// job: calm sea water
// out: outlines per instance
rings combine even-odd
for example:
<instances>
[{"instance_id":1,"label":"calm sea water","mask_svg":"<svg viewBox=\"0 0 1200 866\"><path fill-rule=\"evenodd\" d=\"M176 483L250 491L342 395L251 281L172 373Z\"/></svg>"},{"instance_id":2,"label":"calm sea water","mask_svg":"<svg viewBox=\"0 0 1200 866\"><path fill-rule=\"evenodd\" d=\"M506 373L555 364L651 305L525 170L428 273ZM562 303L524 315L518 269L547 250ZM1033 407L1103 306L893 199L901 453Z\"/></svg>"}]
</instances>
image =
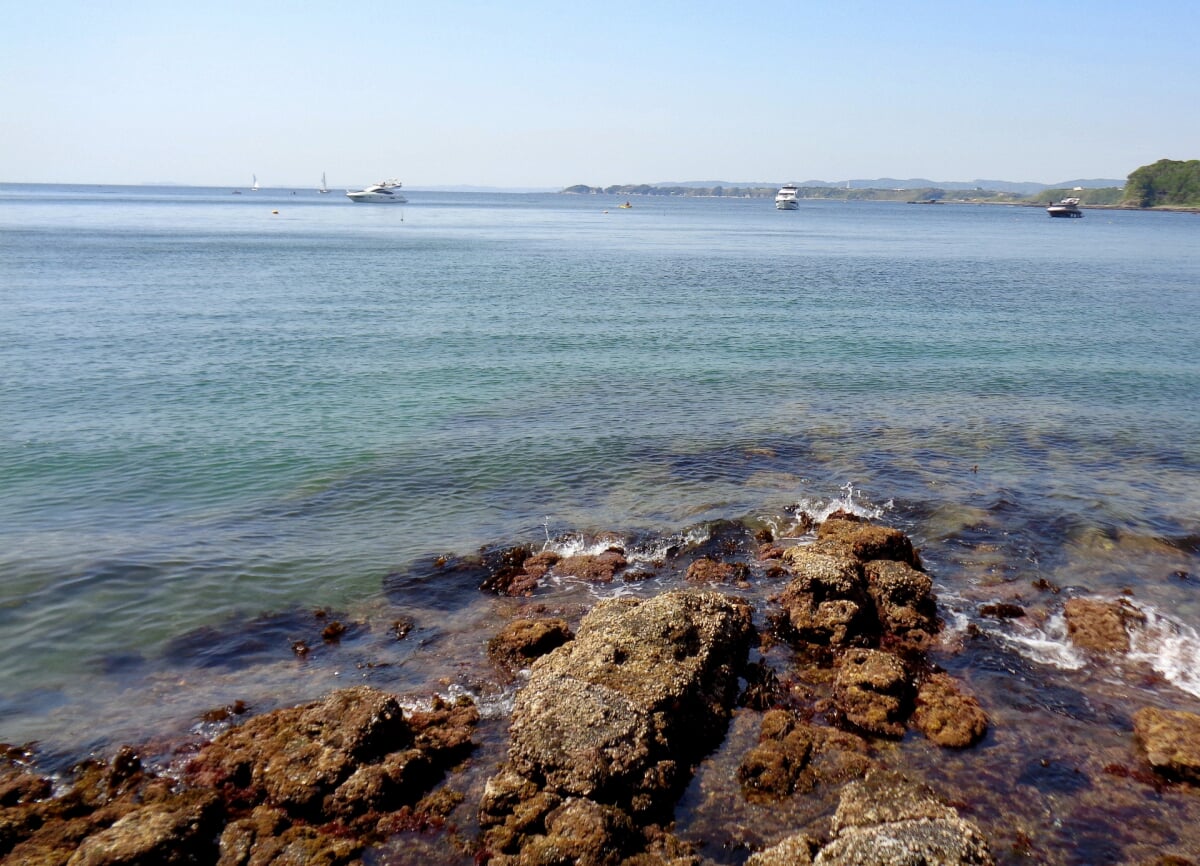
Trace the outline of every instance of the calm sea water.
<instances>
[{"instance_id":1,"label":"calm sea water","mask_svg":"<svg viewBox=\"0 0 1200 866\"><path fill-rule=\"evenodd\" d=\"M1200 215L1090 211L1083 220L1050 220L1040 208L805 202L797 212L777 212L766 200L636 199L630 211L605 196L411 193L409 205L370 207L314 192L0 185L0 741L40 740L47 752L74 756L158 729L186 729L203 709L242 695L261 706L303 699L355 676L399 687L425 684L439 665L463 664L464 638L494 627L497 601L465 586L436 587L420 576L421 561L498 544L586 543L590 533L615 530L651 550L723 519L747 519L785 531L791 511L847 504L906 530L925 551L951 631L976 624L1007 661L948 654L945 664L970 680L997 719L1058 711L1014 695L1029 678L1048 677L1090 706L1112 700L1126 721L1080 720L1079 743L1128 740L1127 715L1146 703L1200 710ZM1138 667L1098 669L1062 641L1061 602L1070 594L1112 597L1123 592L1153 616ZM299 663L287 643L319 626L318 607L359 626L350 650L320 647ZM999 599L1029 605L1029 623L982 619L978 606ZM411 614L422 640L388 643L380 623ZM610 590L550 586L547 600L586 600ZM1039 578L1064 589L1059 595L1032 588Z\"/></svg>"}]
</instances>

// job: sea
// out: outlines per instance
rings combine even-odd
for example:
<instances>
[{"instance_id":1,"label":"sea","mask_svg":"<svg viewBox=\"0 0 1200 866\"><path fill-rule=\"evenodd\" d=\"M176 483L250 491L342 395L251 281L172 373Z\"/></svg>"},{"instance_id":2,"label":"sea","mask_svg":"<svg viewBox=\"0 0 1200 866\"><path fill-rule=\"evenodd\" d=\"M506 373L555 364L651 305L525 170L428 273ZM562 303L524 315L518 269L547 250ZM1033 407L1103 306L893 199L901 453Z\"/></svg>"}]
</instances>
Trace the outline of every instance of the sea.
<instances>
[{"instance_id":1,"label":"sea","mask_svg":"<svg viewBox=\"0 0 1200 866\"><path fill-rule=\"evenodd\" d=\"M485 642L509 617L530 609L577 618L602 597L654 594L686 584L671 554L745 526L790 544L812 540L807 521L842 508L908 533L933 579L945 632L933 660L980 700L993 722L984 743L949 753L916 736L874 746L877 760L923 777L986 830L1002 863L1125 863L1166 854L1200 857L1200 791L1154 780L1132 735L1132 714L1145 705L1200 713L1200 214L1087 209L1083 220L1050 219L1041 207L811 200L783 213L768 199L658 197L549 194L406 191L407 205L367 205L311 190L0 184L0 742L28 745L48 773L137 742L171 763L170 743L213 734L229 706L264 712L364 681L405 695L471 694L501 736L514 689L488 665ZM736 796L736 754L723 750L701 766L678 809L677 830L715 863L736 863L789 829L829 822L836 790L765 809ZM444 567L505 548L603 550L616 540L651 577L635 582L547 581L528 599L482 592L471 570ZM1069 641L1062 606L1072 597L1122 600L1138 612L1129 654L1087 654ZM783 585L748 558L752 577L740 588L764 619ZM753 743L753 713L738 713L729 740ZM1024 616L995 615L1000 603L1019 606Z\"/></svg>"}]
</instances>

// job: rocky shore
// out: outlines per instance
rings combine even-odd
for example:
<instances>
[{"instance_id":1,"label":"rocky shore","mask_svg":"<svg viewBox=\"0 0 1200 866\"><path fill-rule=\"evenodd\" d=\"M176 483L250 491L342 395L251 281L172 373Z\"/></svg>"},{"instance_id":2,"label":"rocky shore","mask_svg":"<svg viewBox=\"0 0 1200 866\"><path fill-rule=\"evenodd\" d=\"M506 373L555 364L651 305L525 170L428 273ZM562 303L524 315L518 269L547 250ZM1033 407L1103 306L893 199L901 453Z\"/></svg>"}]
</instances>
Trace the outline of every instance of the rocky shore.
<instances>
[{"instance_id":1,"label":"rocky shore","mask_svg":"<svg viewBox=\"0 0 1200 866\"><path fill-rule=\"evenodd\" d=\"M205 742L181 744L168 764L149 766L132 745L106 760L84 761L64 780L41 776L30 749L6 745L0 765L0 856L7 863L83 866L190 864L245 866L416 862L392 847L396 839L418 835L437 862L507 866L695 866L712 861L674 826L680 799L716 750L730 751L732 797L748 803L783 805L820 794L836 807L727 858L756 866L803 864L988 864L1020 860L1021 852L999 851L965 803L953 802L926 781L895 770L895 756L916 736L947 755L966 756L986 742L993 720L969 687L933 660L944 634L933 583L909 537L840 512L822 522L812 543L785 547L763 531L751 556L755 572L779 578L781 589L758 611L742 594L751 573L744 556L723 556L720 540L685 566L685 586L645 598L617 597L598 602L573 623L531 605L481 638L500 680L517 684L501 754L484 755L479 708L471 697L412 699L365 685L336 691L319 701L251 716L236 706L213 712L221 730ZM617 544L601 553L567 556L519 547L494 552L480 563L480 591L518 600L535 594L540 582L564 574L599 583L645 580ZM1132 722L1141 761L1126 773L1141 774L1154 789L1200 785L1200 716L1151 706L1137 709ZM1138 609L1121 600L1071 599L1064 610L1071 638L1084 652L1126 653ZM1180 866L1194 861L1172 853L1140 862ZM996 605L995 617L1022 617L1019 605ZM473 766L478 783L449 784ZM734 815L733 801L714 808Z\"/></svg>"}]
</instances>

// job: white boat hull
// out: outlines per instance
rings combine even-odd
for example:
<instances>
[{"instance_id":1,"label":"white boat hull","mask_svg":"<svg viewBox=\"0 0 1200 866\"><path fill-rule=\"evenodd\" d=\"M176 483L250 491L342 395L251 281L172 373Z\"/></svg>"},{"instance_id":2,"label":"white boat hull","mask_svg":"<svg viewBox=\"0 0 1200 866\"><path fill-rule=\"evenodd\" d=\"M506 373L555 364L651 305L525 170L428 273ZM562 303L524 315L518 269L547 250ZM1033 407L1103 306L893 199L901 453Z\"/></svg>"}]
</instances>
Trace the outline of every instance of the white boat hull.
<instances>
[{"instance_id":1,"label":"white boat hull","mask_svg":"<svg viewBox=\"0 0 1200 866\"><path fill-rule=\"evenodd\" d=\"M407 199L403 196L398 194L356 192L346 194L348 198L355 202L366 203L406 203Z\"/></svg>"},{"instance_id":2,"label":"white boat hull","mask_svg":"<svg viewBox=\"0 0 1200 866\"><path fill-rule=\"evenodd\" d=\"M797 210L799 207L799 202L793 199L789 200L776 200L776 208L780 210Z\"/></svg>"}]
</instances>

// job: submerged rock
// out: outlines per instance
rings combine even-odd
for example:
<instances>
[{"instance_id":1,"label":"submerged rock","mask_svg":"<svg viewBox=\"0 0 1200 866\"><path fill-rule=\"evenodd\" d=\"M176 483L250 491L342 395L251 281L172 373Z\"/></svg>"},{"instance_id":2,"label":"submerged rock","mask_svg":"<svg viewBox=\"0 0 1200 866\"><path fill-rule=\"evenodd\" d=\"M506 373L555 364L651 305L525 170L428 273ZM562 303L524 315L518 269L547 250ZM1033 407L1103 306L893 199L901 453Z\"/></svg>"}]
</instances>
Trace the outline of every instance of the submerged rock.
<instances>
[{"instance_id":1,"label":"submerged rock","mask_svg":"<svg viewBox=\"0 0 1200 866\"><path fill-rule=\"evenodd\" d=\"M1200 715L1187 712L1147 707L1134 714L1134 733L1144 750L1149 762L1156 772L1171 779L1200 783Z\"/></svg>"},{"instance_id":2,"label":"submerged rock","mask_svg":"<svg viewBox=\"0 0 1200 866\"><path fill-rule=\"evenodd\" d=\"M1130 648L1129 623L1144 621L1144 615L1130 603L1124 600L1109 601L1096 599L1072 598L1065 603L1064 612L1070 639L1079 647L1101 653L1126 653Z\"/></svg>"},{"instance_id":3,"label":"submerged rock","mask_svg":"<svg viewBox=\"0 0 1200 866\"><path fill-rule=\"evenodd\" d=\"M502 665L513 668L525 668L537 658L555 649L574 637L566 621L558 618L540 619L527 619L523 618L511 621L488 642L487 649L489 657Z\"/></svg>"},{"instance_id":4,"label":"submerged rock","mask_svg":"<svg viewBox=\"0 0 1200 866\"><path fill-rule=\"evenodd\" d=\"M936 673L927 678L918 691L912 720L915 725L926 737L939 745L951 748L964 748L975 745L988 731L988 718L975 698L962 693L952 678L944 673Z\"/></svg>"},{"instance_id":5,"label":"submerged rock","mask_svg":"<svg viewBox=\"0 0 1200 866\"><path fill-rule=\"evenodd\" d=\"M755 801L769 801L808 791L818 784L841 782L865 773L869 765L867 742L852 734L803 722L789 711L777 709L764 713L759 744L746 755L738 769L738 778L748 799Z\"/></svg>"}]
</instances>

